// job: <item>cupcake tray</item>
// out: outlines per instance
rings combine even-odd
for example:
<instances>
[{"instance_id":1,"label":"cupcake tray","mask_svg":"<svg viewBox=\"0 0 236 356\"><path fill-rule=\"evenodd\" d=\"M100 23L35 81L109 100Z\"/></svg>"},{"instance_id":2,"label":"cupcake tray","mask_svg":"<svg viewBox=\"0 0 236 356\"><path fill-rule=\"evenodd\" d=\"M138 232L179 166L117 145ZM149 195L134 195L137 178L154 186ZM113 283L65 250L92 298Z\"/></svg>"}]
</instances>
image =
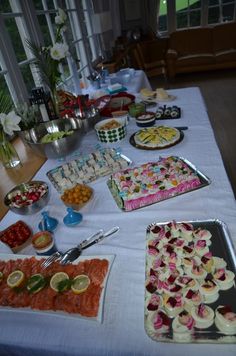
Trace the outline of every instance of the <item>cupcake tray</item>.
<instances>
[{"instance_id":1,"label":"cupcake tray","mask_svg":"<svg viewBox=\"0 0 236 356\"><path fill-rule=\"evenodd\" d=\"M204 174L194 166L191 162L186 159L182 157L173 156L180 159L184 162L195 172L199 179L200 179L201 183L198 187L192 188L192 189L185 192L182 192L178 194L174 195L171 196L162 200L158 201L154 203L148 204L151 205L161 202L161 201L173 198L179 195L185 194L192 191L202 188L209 185L211 182L211 180ZM123 205L121 198L117 196L116 192L113 190L111 182L111 177L110 177L107 182L107 185L112 195L112 196L116 203L119 208L123 211L127 211ZM144 207L144 206L141 207L137 209L140 209Z\"/></svg>"},{"instance_id":2,"label":"cupcake tray","mask_svg":"<svg viewBox=\"0 0 236 356\"><path fill-rule=\"evenodd\" d=\"M227 264L225 269L232 271L236 276L236 253L227 225L222 221L218 219L211 219L207 220L202 220L184 221L193 225L194 230L198 228L205 229L211 232L212 235L211 240L212 243L209 249L213 256L216 256L224 259ZM180 340L175 338L171 324L169 331L154 335L154 334L147 330L147 319L149 312L147 308L147 299L150 294L145 287L145 329L148 336L154 340L161 342L184 343L236 343L236 333L230 335L219 331L214 322L208 329L202 329L194 327L194 331L189 340ZM219 290L219 298L213 303L206 303L206 305L213 309L214 313L217 307L226 305L230 307L235 314L236 312L235 302L236 298L236 290L235 279L234 284L229 290ZM170 222L159 222L161 223L154 222L147 227L146 234L147 242L150 241L150 229L154 226L162 226L167 224ZM146 252L146 280L150 277L149 258L148 254ZM175 318L169 318L173 320Z\"/></svg>"}]
</instances>

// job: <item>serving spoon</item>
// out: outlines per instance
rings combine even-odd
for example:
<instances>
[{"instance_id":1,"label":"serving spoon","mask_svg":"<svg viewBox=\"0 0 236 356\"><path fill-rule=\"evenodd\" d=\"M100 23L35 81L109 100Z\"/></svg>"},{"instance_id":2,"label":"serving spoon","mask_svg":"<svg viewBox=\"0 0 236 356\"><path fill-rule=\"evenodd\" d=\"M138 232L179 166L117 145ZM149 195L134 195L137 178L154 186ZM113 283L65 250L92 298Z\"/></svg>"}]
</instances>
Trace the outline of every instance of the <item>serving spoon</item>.
<instances>
[{"instance_id":1,"label":"serving spoon","mask_svg":"<svg viewBox=\"0 0 236 356\"><path fill-rule=\"evenodd\" d=\"M82 250L83 250L101 241L105 238L113 234L119 230L119 227L117 226L109 230L105 233L101 234L100 236L89 243L88 243L85 245L81 244L76 247L70 249L63 254L60 260L60 264L65 265L71 263L78 258L81 254Z\"/></svg>"}]
</instances>

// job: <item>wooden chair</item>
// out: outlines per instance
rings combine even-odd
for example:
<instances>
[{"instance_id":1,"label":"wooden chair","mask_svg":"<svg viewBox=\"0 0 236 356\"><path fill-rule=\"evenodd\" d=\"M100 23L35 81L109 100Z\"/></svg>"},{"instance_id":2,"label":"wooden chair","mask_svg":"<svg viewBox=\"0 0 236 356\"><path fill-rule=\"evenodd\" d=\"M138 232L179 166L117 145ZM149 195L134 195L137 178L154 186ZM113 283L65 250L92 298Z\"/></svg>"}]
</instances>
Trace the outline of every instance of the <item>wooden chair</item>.
<instances>
[{"instance_id":1,"label":"wooden chair","mask_svg":"<svg viewBox=\"0 0 236 356\"><path fill-rule=\"evenodd\" d=\"M137 43L137 44L133 50L133 54L137 67L145 71L148 77L151 77L163 74L162 75L166 76L166 63L165 59L167 48L167 39L155 39L153 40L145 41Z\"/></svg>"}]
</instances>

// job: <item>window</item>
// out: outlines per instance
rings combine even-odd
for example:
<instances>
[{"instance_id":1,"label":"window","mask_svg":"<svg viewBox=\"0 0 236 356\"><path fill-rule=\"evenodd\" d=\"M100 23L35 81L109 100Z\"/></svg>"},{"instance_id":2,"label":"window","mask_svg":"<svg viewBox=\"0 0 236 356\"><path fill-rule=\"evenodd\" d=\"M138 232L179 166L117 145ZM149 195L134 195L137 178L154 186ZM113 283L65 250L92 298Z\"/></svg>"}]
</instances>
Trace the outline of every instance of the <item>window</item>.
<instances>
[{"instance_id":1,"label":"window","mask_svg":"<svg viewBox=\"0 0 236 356\"><path fill-rule=\"evenodd\" d=\"M183 1L176 1L176 9L177 29L200 26L201 8L201 1L191 0L187 0Z\"/></svg>"},{"instance_id":2,"label":"window","mask_svg":"<svg viewBox=\"0 0 236 356\"><path fill-rule=\"evenodd\" d=\"M229 21L235 21L236 7L236 0L160 0L160 6L158 16L158 31L160 35L166 35L170 33L179 29L190 28L202 26L206 26L214 24L221 23Z\"/></svg>"},{"instance_id":3,"label":"window","mask_svg":"<svg viewBox=\"0 0 236 356\"><path fill-rule=\"evenodd\" d=\"M98 43L96 35L93 33L91 23L91 14L93 13L92 0L0 0L0 29L1 33L0 44L0 88L10 94L15 103L27 100L33 87L41 85L34 63L34 59L26 43L25 38L30 39L31 42L42 43L46 46L52 45L55 40L55 19L58 7L62 7L67 14L67 29L64 35L64 40L68 43L70 53L59 70L62 72L62 82L61 86L66 90L70 91L76 94L80 93L80 83L81 77L85 82L90 70L90 63L98 57Z\"/></svg>"},{"instance_id":4,"label":"window","mask_svg":"<svg viewBox=\"0 0 236 356\"><path fill-rule=\"evenodd\" d=\"M208 19L208 24L213 24L226 22L234 20L235 6L236 1L228 0L209 0Z\"/></svg>"}]
</instances>

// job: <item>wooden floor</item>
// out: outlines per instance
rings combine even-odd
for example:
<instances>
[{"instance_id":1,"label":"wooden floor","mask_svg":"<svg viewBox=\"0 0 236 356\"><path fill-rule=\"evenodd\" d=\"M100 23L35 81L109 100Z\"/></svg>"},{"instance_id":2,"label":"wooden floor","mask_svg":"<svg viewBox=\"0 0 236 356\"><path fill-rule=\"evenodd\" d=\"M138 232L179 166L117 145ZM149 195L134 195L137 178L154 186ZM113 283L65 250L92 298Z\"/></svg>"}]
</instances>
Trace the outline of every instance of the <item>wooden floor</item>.
<instances>
[{"instance_id":1,"label":"wooden floor","mask_svg":"<svg viewBox=\"0 0 236 356\"><path fill-rule=\"evenodd\" d=\"M213 72L189 74L183 74L176 76L175 80L171 82L161 77L154 77L149 79L153 89L160 87L167 89L180 88L193 86L197 86L199 87L204 98L208 113L214 132L224 163L225 167L233 189L236 198L236 70L223 70Z\"/></svg>"}]
</instances>

